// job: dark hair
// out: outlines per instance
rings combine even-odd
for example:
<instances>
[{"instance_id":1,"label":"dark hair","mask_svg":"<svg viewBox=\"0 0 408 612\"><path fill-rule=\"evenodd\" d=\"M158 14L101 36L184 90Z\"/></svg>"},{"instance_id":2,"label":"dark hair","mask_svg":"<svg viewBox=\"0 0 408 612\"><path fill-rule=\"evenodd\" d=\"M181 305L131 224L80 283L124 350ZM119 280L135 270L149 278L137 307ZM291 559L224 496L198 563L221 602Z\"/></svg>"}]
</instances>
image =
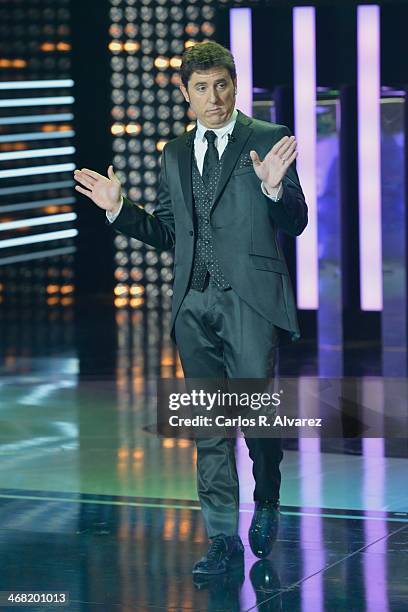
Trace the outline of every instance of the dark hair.
<instances>
[{"instance_id":1,"label":"dark hair","mask_svg":"<svg viewBox=\"0 0 408 612\"><path fill-rule=\"evenodd\" d=\"M191 76L194 71L204 71L214 67L225 67L228 71L233 81L236 77L236 69L233 56L230 51L218 43L210 41L210 42L197 43L186 50L182 56L182 63L180 69L180 75L183 85L187 88L188 82Z\"/></svg>"}]
</instances>

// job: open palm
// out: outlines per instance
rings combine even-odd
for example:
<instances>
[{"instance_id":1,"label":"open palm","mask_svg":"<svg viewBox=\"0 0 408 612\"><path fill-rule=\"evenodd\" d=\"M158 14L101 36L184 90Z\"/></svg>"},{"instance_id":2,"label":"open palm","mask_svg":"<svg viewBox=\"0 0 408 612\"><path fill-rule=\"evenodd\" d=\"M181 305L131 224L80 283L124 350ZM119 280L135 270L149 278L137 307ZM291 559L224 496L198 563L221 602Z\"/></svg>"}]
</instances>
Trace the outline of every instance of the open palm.
<instances>
[{"instance_id":1,"label":"open palm","mask_svg":"<svg viewBox=\"0 0 408 612\"><path fill-rule=\"evenodd\" d=\"M74 171L74 179L80 184L75 186L75 189L89 198L99 207L106 211L114 213L119 209L121 200L121 183L115 174L111 165L108 168L108 178L102 175L86 168Z\"/></svg>"},{"instance_id":2,"label":"open palm","mask_svg":"<svg viewBox=\"0 0 408 612\"><path fill-rule=\"evenodd\" d=\"M260 180L264 182L268 188L276 188L281 182L291 164L297 158L296 141L294 136L289 137L285 136L276 143L265 156L262 162L256 151L252 150L250 154L253 164L254 170Z\"/></svg>"}]
</instances>

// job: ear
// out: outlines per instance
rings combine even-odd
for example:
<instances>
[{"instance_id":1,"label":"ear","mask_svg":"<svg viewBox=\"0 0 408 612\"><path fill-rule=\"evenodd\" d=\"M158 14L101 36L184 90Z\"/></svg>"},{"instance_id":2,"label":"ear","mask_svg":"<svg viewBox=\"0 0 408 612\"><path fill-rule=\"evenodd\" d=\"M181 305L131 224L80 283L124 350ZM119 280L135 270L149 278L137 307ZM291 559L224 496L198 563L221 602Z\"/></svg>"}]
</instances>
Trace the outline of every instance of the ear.
<instances>
[{"instance_id":1,"label":"ear","mask_svg":"<svg viewBox=\"0 0 408 612\"><path fill-rule=\"evenodd\" d=\"M183 95L183 96L187 103L191 103L190 102L189 96L187 90L184 85L184 84L181 83L179 87Z\"/></svg>"}]
</instances>

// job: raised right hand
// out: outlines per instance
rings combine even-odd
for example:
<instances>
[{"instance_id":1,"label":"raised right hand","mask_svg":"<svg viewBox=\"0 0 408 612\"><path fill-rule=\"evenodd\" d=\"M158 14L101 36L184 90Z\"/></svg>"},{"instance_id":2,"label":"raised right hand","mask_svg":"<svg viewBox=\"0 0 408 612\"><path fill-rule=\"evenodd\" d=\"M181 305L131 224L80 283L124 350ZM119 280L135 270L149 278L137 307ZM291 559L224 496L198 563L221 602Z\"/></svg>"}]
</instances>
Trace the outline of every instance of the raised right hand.
<instances>
[{"instance_id":1,"label":"raised right hand","mask_svg":"<svg viewBox=\"0 0 408 612\"><path fill-rule=\"evenodd\" d=\"M114 172L111 164L108 168L108 178L94 171L84 168L81 170L75 170L74 175L74 179L83 186L76 185L75 189L89 198L98 206L104 210L114 214L120 209L121 201L121 184Z\"/></svg>"}]
</instances>

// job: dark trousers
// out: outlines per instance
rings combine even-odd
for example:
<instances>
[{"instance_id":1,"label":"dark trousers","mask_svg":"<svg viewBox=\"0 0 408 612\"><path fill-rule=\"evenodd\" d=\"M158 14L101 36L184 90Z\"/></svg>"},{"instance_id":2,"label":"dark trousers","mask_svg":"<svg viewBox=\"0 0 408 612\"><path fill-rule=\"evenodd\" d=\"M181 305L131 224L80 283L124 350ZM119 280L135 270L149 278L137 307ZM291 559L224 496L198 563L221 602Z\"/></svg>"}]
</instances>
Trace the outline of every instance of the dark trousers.
<instances>
[{"instance_id":1,"label":"dark trousers","mask_svg":"<svg viewBox=\"0 0 408 612\"><path fill-rule=\"evenodd\" d=\"M220 290L210 283L203 292L190 289L181 306L175 322L175 335L185 378L223 379L268 378L273 377L278 336L278 331L275 326L261 316L242 300L232 289ZM198 493L208 537L212 538L218 534L233 535L238 531L239 486L235 458L234 439L223 437L196 438L197 452L197 481ZM258 438L244 437L253 463L253 473L255 481L254 501L278 500L281 478L279 466L283 456L280 438Z\"/></svg>"}]
</instances>

